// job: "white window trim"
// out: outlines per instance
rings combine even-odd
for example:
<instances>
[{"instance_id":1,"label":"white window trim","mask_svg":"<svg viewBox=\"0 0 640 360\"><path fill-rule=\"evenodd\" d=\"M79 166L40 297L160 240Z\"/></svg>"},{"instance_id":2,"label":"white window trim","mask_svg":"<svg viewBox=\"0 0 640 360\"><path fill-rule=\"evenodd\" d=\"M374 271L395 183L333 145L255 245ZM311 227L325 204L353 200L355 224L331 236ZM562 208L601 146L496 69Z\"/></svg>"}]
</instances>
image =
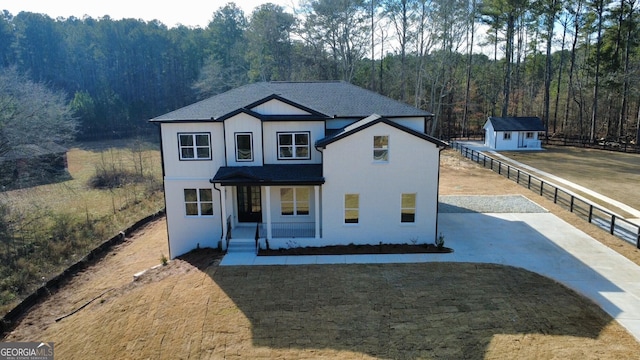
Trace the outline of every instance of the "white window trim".
<instances>
[{"instance_id":1,"label":"white window trim","mask_svg":"<svg viewBox=\"0 0 640 360\"><path fill-rule=\"evenodd\" d=\"M281 197L280 202L280 215L284 217L309 217L311 214L311 193L309 188L303 187L284 187L280 190L287 189L292 189L293 193L293 201L286 201L287 203L291 202L293 206L292 205L293 213L291 214L283 214L282 205L285 201L283 201ZM298 214L298 190L307 190L307 204L308 214ZM303 203L303 200L299 201Z\"/></svg>"},{"instance_id":2,"label":"white window trim","mask_svg":"<svg viewBox=\"0 0 640 360\"><path fill-rule=\"evenodd\" d=\"M360 198L359 193L345 193L343 199L343 208L344 206L343 215L343 224L347 226L356 226L360 224ZM354 208L348 208L346 202L346 197L349 195L356 195L358 198L358 207ZM357 222L346 222L347 218L346 213L349 210L356 210L358 214Z\"/></svg>"},{"instance_id":3,"label":"white window trim","mask_svg":"<svg viewBox=\"0 0 640 360\"><path fill-rule=\"evenodd\" d=\"M239 133L235 133L235 143L236 161L239 162L252 162L254 161L253 140L253 133L249 132L237 132ZM238 138L239 135L247 135L249 136L250 148L250 159L240 159L239 155Z\"/></svg>"},{"instance_id":4,"label":"white window trim","mask_svg":"<svg viewBox=\"0 0 640 360\"><path fill-rule=\"evenodd\" d=\"M212 160L211 136L209 132L195 132L193 133L178 133L178 148L179 160L184 161L191 161ZM196 142L196 135L207 135L207 146L198 146ZM185 146L181 145L181 136L187 136L187 135L192 137L193 145ZM186 148L190 148L193 149L194 157L183 157L182 150ZM209 156L207 157L198 157L198 152L196 151L200 148L207 148Z\"/></svg>"},{"instance_id":5,"label":"white window trim","mask_svg":"<svg viewBox=\"0 0 640 360\"><path fill-rule=\"evenodd\" d=\"M204 217L213 217L215 213L213 210L214 209L213 205L213 191L209 188L184 188L183 191L183 197L185 190L196 190L196 201L187 201L185 197L183 200L184 204L185 217L191 218ZM197 204L198 214L196 215L191 215L187 214L186 205L189 204ZM209 190L211 193L211 201L201 201L200 190ZM202 204L210 202L212 210L212 214L208 215L202 215Z\"/></svg>"},{"instance_id":6,"label":"white window trim","mask_svg":"<svg viewBox=\"0 0 640 360\"><path fill-rule=\"evenodd\" d=\"M388 135L374 135L373 142L373 154L372 152L373 157L373 161L376 163L387 163L389 162L390 154L389 148L390 136ZM386 137L387 139L387 143L386 147L376 147L375 144L375 138L377 137ZM375 154L376 151L379 151L382 150L386 151L387 155L385 160L380 160L376 159Z\"/></svg>"},{"instance_id":7,"label":"white window trim","mask_svg":"<svg viewBox=\"0 0 640 360\"><path fill-rule=\"evenodd\" d=\"M296 132L279 132L276 134L277 138L277 156L278 160L307 160L311 159L311 136L310 132L306 131L298 131ZM307 145L295 145L295 136L299 134L303 134L307 136ZM292 135L292 145L280 145L280 135ZM288 147L291 146L292 150L292 157L282 157L280 149L283 147ZM306 147L308 156L304 157L297 157L296 155L297 153L296 148Z\"/></svg>"}]
</instances>

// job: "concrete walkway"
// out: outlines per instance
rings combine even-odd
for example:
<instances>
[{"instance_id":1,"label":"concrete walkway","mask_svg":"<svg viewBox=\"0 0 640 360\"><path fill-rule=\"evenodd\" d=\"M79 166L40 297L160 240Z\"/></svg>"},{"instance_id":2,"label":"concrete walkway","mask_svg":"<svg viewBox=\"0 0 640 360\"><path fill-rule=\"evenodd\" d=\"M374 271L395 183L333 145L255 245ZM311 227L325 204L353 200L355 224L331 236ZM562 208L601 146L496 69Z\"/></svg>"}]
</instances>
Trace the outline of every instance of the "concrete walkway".
<instances>
[{"instance_id":1,"label":"concrete walkway","mask_svg":"<svg viewBox=\"0 0 640 360\"><path fill-rule=\"evenodd\" d=\"M226 254L220 266L255 265L277 265L383 263L452 262L492 263L520 267L540 274L555 280L591 299L615 319L640 341L640 267L554 215L550 213L489 214L473 213L441 213L439 217L439 229L446 237L446 246L454 249L454 253L446 254L363 255L315 256L258 256L251 254L236 253Z\"/></svg>"}]
</instances>

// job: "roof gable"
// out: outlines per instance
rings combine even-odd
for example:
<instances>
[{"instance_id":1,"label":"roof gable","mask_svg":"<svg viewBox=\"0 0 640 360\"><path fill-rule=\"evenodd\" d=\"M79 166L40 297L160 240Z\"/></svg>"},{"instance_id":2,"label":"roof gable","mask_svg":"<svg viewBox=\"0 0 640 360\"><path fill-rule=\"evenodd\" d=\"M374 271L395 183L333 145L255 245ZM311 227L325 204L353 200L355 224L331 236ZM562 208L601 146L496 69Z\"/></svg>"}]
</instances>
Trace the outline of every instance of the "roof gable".
<instances>
[{"instance_id":1,"label":"roof gable","mask_svg":"<svg viewBox=\"0 0 640 360\"><path fill-rule=\"evenodd\" d=\"M485 128L490 123L495 131L545 131L545 127L541 119L537 117L489 117L485 124Z\"/></svg>"},{"instance_id":2,"label":"roof gable","mask_svg":"<svg viewBox=\"0 0 640 360\"><path fill-rule=\"evenodd\" d=\"M360 131L376 124L381 123L385 124L432 143L439 147L445 147L449 145L445 142L440 140L426 134L416 131L407 127L396 123L377 114L374 114L356 122L342 129L331 135L317 141L316 143L316 147L326 148L326 146L336 141L340 140Z\"/></svg>"},{"instance_id":3,"label":"roof gable","mask_svg":"<svg viewBox=\"0 0 640 360\"><path fill-rule=\"evenodd\" d=\"M318 116L345 118L363 118L372 113L376 113L386 117L430 117L431 113L379 94L342 81L316 82L267 82L255 83L236 88L157 117L152 119L153 122L185 121L207 121L216 120L238 109L252 108L271 100L276 99Z\"/></svg>"},{"instance_id":4,"label":"roof gable","mask_svg":"<svg viewBox=\"0 0 640 360\"><path fill-rule=\"evenodd\" d=\"M327 117L327 115L293 102L276 94L273 94L269 96L245 107L263 115L311 115L321 117ZM267 109L269 104L276 104L281 103L286 105L288 107L293 108L290 114L277 114L273 113ZM266 111L260 111L262 110L268 110Z\"/></svg>"}]
</instances>

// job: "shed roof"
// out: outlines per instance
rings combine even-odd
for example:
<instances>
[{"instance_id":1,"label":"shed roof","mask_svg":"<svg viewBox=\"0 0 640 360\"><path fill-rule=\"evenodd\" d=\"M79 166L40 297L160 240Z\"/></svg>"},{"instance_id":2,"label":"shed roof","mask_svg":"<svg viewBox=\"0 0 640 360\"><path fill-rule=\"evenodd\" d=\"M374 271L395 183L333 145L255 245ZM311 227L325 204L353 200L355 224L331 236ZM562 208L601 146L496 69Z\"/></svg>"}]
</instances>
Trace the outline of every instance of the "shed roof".
<instances>
[{"instance_id":1,"label":"shed roof","mask_svg":"<svg viewBox=\"0 0 640 360\"><path fill-rule=\"evenodd\" d=\"M153 122L188 121L200 120L205 121L217 120L236 110L250 107L260 103L264 99L276 97L298 105L303 108L310 109L327 117L352 118L363 118L373 113L377 113L389 117L422 117L434 115L428 112L343 81L319 81L315 82L262 82L245 85L211 97L152 119Z\"/></svg>"},{"instance_id":2,"label":"shed roof","mask_svg":"<svg viewBox=\"0 0 640 360\"><path fill-rule=\"evenodd\" d=\"M545 131L546 129L542 121L539 117L489 117L487 123L491 123L495 131Z\"/></svg>"}]
</instances>

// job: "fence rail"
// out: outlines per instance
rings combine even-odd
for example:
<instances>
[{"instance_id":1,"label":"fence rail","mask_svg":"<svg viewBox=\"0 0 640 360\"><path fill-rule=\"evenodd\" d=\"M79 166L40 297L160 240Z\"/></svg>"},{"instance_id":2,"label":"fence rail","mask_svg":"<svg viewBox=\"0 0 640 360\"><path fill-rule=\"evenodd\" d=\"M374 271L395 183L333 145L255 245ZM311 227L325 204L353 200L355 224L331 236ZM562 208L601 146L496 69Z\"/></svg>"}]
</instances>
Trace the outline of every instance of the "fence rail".
<instances>
[{"instance_id":1,"label":"fence rail","mask_svg":"<svg viewBox=\"0 0 640 360\"><path fill-rule=\"evenodd\" d=\"M570 192L552 183L516 167L455 142L451 146L457 150L465 157L525 187L563 207L587 221L607 231L611 234L621 239L636 245L640 250L640 226L635 224L612 212Z\"/></svg>"}]
</instances>

